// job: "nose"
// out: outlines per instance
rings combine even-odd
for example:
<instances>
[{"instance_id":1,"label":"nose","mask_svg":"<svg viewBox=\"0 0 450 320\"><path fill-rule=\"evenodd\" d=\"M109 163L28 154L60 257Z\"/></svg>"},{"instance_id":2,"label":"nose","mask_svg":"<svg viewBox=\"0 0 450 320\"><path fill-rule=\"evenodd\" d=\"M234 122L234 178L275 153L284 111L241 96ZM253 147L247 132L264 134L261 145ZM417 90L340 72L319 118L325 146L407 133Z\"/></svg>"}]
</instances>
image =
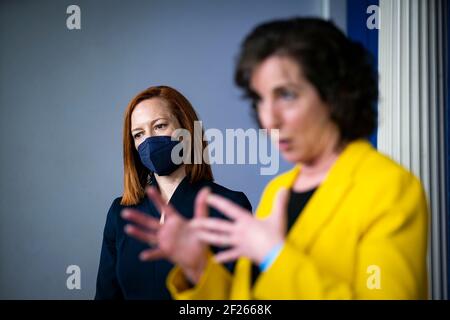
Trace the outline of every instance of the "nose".
<instances>
[{"instance_id":1,"label":"nose","mask_svg":"<svg viewBox=\"0 0 450 320\"><path fill-rule=\"evenodd\" d=\"M155 134L150 126L146 127L144 132L143 139L144 140L145 140L150 137L154 136Z\"/></svg>"},{"instance_id":2,"label":"nose","mask_svg":"<svg viewBox=\"0 0 450 320\"><path fill-rule=\"evenodd\" d=\"M278 108L275 105L272 101L268 101L266 102L261 103L258 107L258 114L261 125L266 129L279 129L279 128L281 124L281 119Z\"/></svg>"}]
</instances>

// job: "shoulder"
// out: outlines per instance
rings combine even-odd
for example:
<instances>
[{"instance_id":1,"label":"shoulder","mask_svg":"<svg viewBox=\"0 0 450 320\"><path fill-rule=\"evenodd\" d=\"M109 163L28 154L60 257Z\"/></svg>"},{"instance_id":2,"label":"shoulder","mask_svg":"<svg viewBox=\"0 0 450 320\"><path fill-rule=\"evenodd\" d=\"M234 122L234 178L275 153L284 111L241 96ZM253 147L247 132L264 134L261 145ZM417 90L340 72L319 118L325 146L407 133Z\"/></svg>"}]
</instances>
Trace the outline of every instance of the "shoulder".
<instances>
[{"instance_id":1,"label":"shoulder","mask_svg":"<svg viewBox=\"0 0 450 320\"><path fill-rule=\"evenodd\" d=\"M216 183L212 181L205 181L200 183L202 188L203 187L207 187L211 188L211 191L224 197L249 210L251 210L251 205L247 197L244 192L232 190L222 185Z\"/></svg>"},{"instance_id":2,"label":"shoulder","mask_svg":"<svg viewBox=\"0 0 450 320\"><path fill-rule=\"evenodd\" d=\"M359 139L348 144L337 160L330 172L328 180L334 184L345 183L350 180L355 189L363 190L365 200L374 196L378 197L387 195L403 190L411 185L421 186L420 181L406 168L375 148L366 139Z\"/></svg>"},{"instance_id":3,"label":"shoulder","mask_svg":"<svg viewBox=\"0 0 450 320\"><path fill-rule=\"evenodd\" d=\"M142 198L138 203L131 205L123 205L122 202L122 196L121 196L114 198L109 208L109 211L116 212L116 211L120 211L125 208L135 208L139 209L145 202L146 197Z\"/></svg>"},{"instance_id":4,"label":"shoulder","mask_svg":"<svg viewBox=\"0 0 450 320\"><path fill-rule=\"evenodd\" d=\"M109 207L106 220L106 227L115 225L118 218L123 207L121 204L122 197L116 197L112 202Z\"/></svg>"},{"instance_id":5,"label":"shoulder","mask_svg":"<svg viewBox=\"0 0 450 320\"><path fill-rule=\"evenodd\" d=\"M119 212L125 207L121 205L122 197L116 197L112 202L109 208L108 215L114 215Z\"/></svg>"},{"instance_id":6,"label":"shoulder","mask_svg":"<svg viewBox=\"0 0 450 320\"><path fill-rule=\"evenodd\" d=\"M428 213L426 196L421 181L412 172L396 161L374 148L370 148L359 161L354 170L352 176L353 183L352 194L353 204L355 208L363 207L366 214L360 217L361 220L366 221L366 226L371 224L375 221L381 221L385 218L389 220L405 223L414 219L426 221Z\"/></svg>"},{"instance_id":7,"label":"shoulder","mask_svg":"<svg viewBox=\"0 0 450 320\"><path fill-rule=\"evenodd\" d=\"M123 209L128 208L135 208L139 210L143 211L144 200L141 200L138 204L134 205L122 205L122 196L113 199L111 203L107 212L105 227L105 230L114 230L123 226L124 223L120 215Z\"/></svg>"},{"instance_id":8,"label":"shoulder","mask_svg":"<svg viewBox=\"0 0 450 320\"><path fill-rule=\"evenodd\" d=\"M120 203L122 198L120 197L116 197L112 202L109 208L107 213L106 220L104 228L104 236L105 238L110 240L111 241L115 238L117 231L117 225L120 214L122 207Z\"/></svg>"},{"instance_id":9,"label":"shoulder","mask_svg":"<svg viewBox=\"0 0 450 320\"><path fill-rule=\"evenodd\" d=\"M386 191L391 190L405 191L404 190L412 187L421 189L422 187L420 180L409 170L388 156L373 148L361 162L354 175L354 179L357 184L370 184L372 188Z\"/></svg>"},{"instance_id":10,"label":"shoulder","mask_svg":"<svg viewBox=\"0 0 450 320\"><path fill-rule=\"evenodd\" d=\"M121 211L125 208L134 207L138 207L142 202L142 200L139 204L131 206L123 205L121 204L122 200L122 196L114 198L110 205L107 213L106 224L108 225L115 226L120 217Z\"/></svg>"},{"instance_id":11,"label":"shoulder","mask_svg":"<svg viewBox=\"0 0 450 320\"><path fill-rule=\"evenodd\" d=\"M411 232L407 230L415 230L415 235L425 235L428 222L429 211L428 207L426 194L420 179L409 170L386 155L378 151L374 150L362 162L354 176L354 199L364 200L365 215L357 215L361 223L362 230L369 230L369 228L379 228L374 230L387 230L387 228Z\"/></svg>"}]
</instances>

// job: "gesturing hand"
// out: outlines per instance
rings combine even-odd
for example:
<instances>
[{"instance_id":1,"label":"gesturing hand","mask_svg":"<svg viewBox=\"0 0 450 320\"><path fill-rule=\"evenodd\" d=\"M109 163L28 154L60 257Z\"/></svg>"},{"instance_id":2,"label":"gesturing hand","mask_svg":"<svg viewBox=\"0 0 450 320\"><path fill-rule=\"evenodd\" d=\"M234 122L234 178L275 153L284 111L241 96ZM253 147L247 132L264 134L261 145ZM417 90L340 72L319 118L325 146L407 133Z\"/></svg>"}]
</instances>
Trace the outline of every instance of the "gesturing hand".
<instances>
[{"instance_id":1,"label":"gesturing hand","mask_svg":"<svg viewBox=\"0 0 450 320\"><path fill-rule=\"evenodd\" d=\"M286 230L287 217L286 217L288 194L287 189L281 189L278 194L271 213L266 219L257 219L249 212L225 198L218 195L212 194L207 197L207 202L211 207L215 208L231 219L231 221L203 216L196 217L192 222L192 226L197 229L197 237L212 245L230 248L217 254L214 258L219 262L227 262L235 260L242 256L247 257L257 264L261 264L264 258L274 246L284 241Z\"/></svg>"},{"instance_id":2,"label":"gesturing hand","mask_svg":"<svg viewBox=\"0 0 450 320\"><path fill-rule=\"evenodd\" d=\"M159 193L155 188L151 187L146 190L147 194L152 201L159 212L165 214L165 221L162 225L158 220L145 214L133 209L124 209L122 213L123 218L134 223L135 225L130 224L125 226L125 232L129 235L143 242L157 246L150 249L144 250L140 255L141 260L152 260L164 258L169 260L173 263L179 265L185 274L191 282L195 283L199 280L205 266L207 257L207 245L198 238L194 229L190 223L194 220L189 221L176 211L173 206L164 202ZM202 218L208 216L208 210L206 200L210 191L206 188L199 192L196 199L194 213L194 218Z\"/></svg>"}]
</instances>

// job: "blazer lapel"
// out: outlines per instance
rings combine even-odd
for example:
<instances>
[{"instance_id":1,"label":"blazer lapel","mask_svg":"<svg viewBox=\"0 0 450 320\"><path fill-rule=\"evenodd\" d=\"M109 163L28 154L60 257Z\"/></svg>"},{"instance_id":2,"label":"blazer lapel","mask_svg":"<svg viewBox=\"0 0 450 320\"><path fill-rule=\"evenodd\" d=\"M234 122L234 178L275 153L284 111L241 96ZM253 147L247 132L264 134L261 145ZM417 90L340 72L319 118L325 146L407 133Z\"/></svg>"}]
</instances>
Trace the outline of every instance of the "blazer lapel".
<instances>
[{"instance_id":1,"label":"blazer lapel","mask_svg":"<svg viewBox=\"0 0 450 320\"><path fill-rule=\"evenodd\" d=\"M353 183L353 176L356 169L362 158L372 147L365 141L359 140L349 144L342 153L331 169L326 179L318 189L308 203L303 212L293 226L287 236L288 239L307 252L323 228L331 219L344 198L351 188Z\"/></svg>"}]
</instances>

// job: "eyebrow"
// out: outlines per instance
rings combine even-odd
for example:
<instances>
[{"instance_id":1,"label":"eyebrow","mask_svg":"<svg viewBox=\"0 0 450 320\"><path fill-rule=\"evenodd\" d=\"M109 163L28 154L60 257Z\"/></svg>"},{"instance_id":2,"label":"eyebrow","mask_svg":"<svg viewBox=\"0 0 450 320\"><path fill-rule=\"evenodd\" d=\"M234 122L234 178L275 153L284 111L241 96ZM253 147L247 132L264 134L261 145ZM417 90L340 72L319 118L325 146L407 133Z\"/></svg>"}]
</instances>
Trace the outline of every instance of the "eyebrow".
<instances>
[{"instance_id":1,"label":"eyebrow","mask_svg":"<svg viewBox=\"0 0 450 320\"><path fill-rule=\"evenodd\" d=\"M300 89L302 86L298 84L291 82L287 82L276 86L273 90L274 91L286 88L287 87L298 89Z\"/></svg>"},{"instance_id":2,"label":"eyebrow","mask_svg":"<svg viewBox=\"0 0 450 320\"><path fill-rule=\"evenodd\" d=\"M160 117L158 118L157 118L151 121L150 124L153 125L156 121L164 119L165 120L166 120L168 119L164 117ZM139 124L139 125L132 129L131 132L133 132L138 130L142 130L142 127L140 127L144 124Z\"/></svg>"},{"instance_id":3,"label":"eyebrow","mask_svg":"<svg viewBox=\"0 0 450 320\"><path fill-rule=\"evenodd\" d=\"M279 84L272 89L272 92L277 92L287 87L289 88L293 88L298 90L302 89L302 86L293 82L289 82L291 81L288 82ZM256 99L260 98L260 95L254 89L250 87L248 93L247 97L251 99Z\"/></svg>"}]
</instances>

